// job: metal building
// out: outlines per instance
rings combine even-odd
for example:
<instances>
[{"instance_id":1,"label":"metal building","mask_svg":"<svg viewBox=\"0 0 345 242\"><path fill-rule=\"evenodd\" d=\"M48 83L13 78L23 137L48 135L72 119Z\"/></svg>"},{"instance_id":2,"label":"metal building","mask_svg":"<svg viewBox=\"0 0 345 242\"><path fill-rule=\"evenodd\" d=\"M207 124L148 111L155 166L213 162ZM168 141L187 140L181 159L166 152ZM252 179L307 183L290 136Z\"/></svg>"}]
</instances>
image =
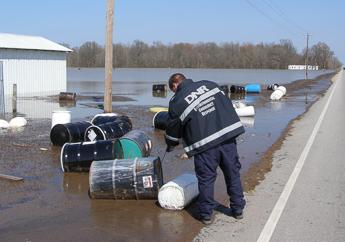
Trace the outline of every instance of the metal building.
<instances>
[{"instance_id":1,"label":"metal building","mask_svg":"<svg viewBox=\"0 0 345 242\"><path fill-rule=\"evenodd\" d=\"M4 90L5 95L12 95L13 88L13 84L17 84L17 96L39 96L51 94L56 94L62 91L66 91L66 59L67 55L71 50L63 46L42 37L18 35L4 33L0 33L0 62L2 62L2 71Z\"/></svg>"}]
</instances>

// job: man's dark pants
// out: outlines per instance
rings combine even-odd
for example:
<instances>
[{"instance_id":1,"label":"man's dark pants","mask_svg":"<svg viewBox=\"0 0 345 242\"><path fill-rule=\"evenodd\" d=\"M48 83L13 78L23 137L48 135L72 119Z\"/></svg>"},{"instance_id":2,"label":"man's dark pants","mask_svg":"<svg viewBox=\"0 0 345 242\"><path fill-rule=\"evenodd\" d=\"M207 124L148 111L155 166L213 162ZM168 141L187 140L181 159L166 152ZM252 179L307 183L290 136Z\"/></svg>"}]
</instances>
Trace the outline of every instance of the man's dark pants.
<instances>
[{"instance_id":1,"label":"man's dark pants","mask_svg":"<svg viewBox=\"0 0 345 242\"><path fill-rule=\"evenodd\" d=\"M203 218L210 218L212 214L213 210L216 206L214 199L214 185L217 175L217 167L219 166L223 172L227 188L227 192L230 197L230 206L233 213L242 213L245 203L240 177L240 172L241 165L238 158L237 147L235 139L232 139L216 147L207 150L194 156L195 171L198 179L199 193L198 201L199 215Z\"/></svg>"}]
</instances>

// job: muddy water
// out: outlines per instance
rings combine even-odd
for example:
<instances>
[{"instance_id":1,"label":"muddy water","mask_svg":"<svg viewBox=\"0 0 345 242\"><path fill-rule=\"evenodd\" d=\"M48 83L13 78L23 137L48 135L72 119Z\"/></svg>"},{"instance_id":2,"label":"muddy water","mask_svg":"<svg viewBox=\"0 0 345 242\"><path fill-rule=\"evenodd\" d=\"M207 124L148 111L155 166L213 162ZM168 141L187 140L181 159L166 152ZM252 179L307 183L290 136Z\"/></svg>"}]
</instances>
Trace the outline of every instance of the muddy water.
<instances>
[{"instance_id":1,"label":"muddy water","mask_svg":"<svg viewBox=\"0 0 345 242\"><path fill-rule=\"evenodd\" d=\"M29 119L28 125L24 129L0 131L0 172L23 177L25 181L17 182L12 182L5 180L0 180L0 241L71 241L75 240L94 241L191 241L202 226L195 218L196 214L195 204L191 205L188 209L177 212L164 210L159 207L156 201L134 201L90 200L88 196L88 173L62 173L59 160L60 148L52 146L49 139L50 125L50 119ZM256 113L255 120L246 120L246 133L238 138L238 146L242 168L242 176L246 189L252 189L262 177L262 173L270 169L271 163L261 159L265 153L280 136L290 120L304 112L310 103L318 97L330 84L330 75L314 81L305 82L301 81L288 85L288 96L279 102L267 102L270 93L266 91L259 95L249 95L244 98L247 103L255 105ZM153 146L152 155L163 157L165 147L163 136L164 132L155 130L151 126L153 114L148 111L149 106L122 106L112 108L116 112L127 115L133 120L133 126L144 131L152 138ZM193 172L193 161L179 159L184 150L180 147L172 152L167 154L163 162L163 168L164 180L167 181L184 172ZM223 178L220 171L216 186L216 200L226 206L227 200ZM82 109L83 114L96 112L95 105L92 101L84 101L83 106L74 107L75 111ZM93 116L76 115L77 119L89 120ZM305 92L308 92L307 103Z\"/></svg>"}]
</instances>

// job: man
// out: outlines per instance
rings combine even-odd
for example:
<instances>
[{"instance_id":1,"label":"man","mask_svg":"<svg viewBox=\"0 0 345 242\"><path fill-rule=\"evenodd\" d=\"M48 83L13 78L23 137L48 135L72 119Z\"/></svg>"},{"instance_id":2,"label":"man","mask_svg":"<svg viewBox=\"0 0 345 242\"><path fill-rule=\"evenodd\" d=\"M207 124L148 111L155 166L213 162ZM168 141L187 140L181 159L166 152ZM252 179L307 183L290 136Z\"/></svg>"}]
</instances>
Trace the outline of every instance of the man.
<instances>
[{"instance_id":1,"label":"man","mask_svg":"<svg viewBox=\"0 0 345 242\"><path fill-rule=\"evenodd\" d=\"M219 166L223 172L227 188L227 192L230 197L230 206L233 216L237 219L243 218L242 214L245 204L239 171L241 167L239 163L235 138L240 134L244 133L244 129L233 107L231 100L225 96L216 83L206 80L195 82L190 79L186 79L184 75L180 73L174 73L169 80L169 87L175 94L171 99L169 103L169 116L170 120L167 127L165 137L168 152L172 151L174 147L179 144L179 139L182 138L185 152L190 157L194 156L194 162L196 175L198 179L199 196L198 197L198 205L200 220L207 225L211 224L213 220L213 210L216 206L214 199L214 185L217 175L217 167Z\"/></svg>"}]
</instances>

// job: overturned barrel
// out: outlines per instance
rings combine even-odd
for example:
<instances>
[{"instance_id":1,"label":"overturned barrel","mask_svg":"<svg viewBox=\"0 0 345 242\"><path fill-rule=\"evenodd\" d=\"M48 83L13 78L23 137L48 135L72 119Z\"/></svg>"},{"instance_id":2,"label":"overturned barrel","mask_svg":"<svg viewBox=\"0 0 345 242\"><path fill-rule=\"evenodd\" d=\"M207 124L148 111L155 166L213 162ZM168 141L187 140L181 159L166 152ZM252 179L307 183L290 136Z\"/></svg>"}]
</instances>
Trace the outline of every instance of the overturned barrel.
<instances>
[{"instance_id":1,"label":"overturned barrel","mask_svg":"<svg viewBox=\"0 0 345 242\"><path fill-rule=\"evenodd\" d=\"M231 93L245 93L245 87L236 85L231 85L230 89Z\"/></svg>"},{"instance_id":2,"label":"overturned barrel","mask_svg":"<svg viewBox=\"0 0 345 242\"><path fill-rule=\"evenodd\" d=\"M66 143L72 143L79 142L84 140L84 134L87 128L91 126L92 125L91 123L86 121L81 121L83 122L77 122L62 124L57 124L51 129L50 133L50 137L51 141L54 145L61 146Z\"/></svg>"},{"instance_id":3,"label":"overturned barrel","mask_svg":"<svg viewBox=\"0 0 345 242\"><path fill-rule=\"evenodd\" d=\"M60 92L59 95L59 101L70 101L74 102L76 99L76 95L77 97L76 93L72 92Z\"/></svg>"},{"instance_id":4,"label":"overturned barrel","mask_svg":"<svg viewBox=\"0 0 345 242\"><path fill-rule=\"evenodd\" d=\"M278 89L279 85L280 84L271 84L267 86L267 90L276 90L277 87Z\"/></svg>"},{"instance_id":5,"label":"overturned barrel","mask_svg":"<svg viewBox=\"0 0 345 242\"><path fill-rule=\"evenodd\" d=\"M122 150L120 144L118 140L102 140L104 141L90 142L67 143L62 147L60 156L61 168L63 172L88 172L93 161L106 160L110 160L123 157Z\"/></svg>"},{"instance_id":6,"label":"overturned barrel","mask_svg":"<svg viewBox=\"0 0 345 242\"><path fill-rule=\"evenodd\" d=\"M118 118L112 122L101 124L97 126L95 125L88 127L86 131L85 132L84 140L86 141L105 140L115 139L121 137L127 133L132 129L132 125L128 121L123 119Z\"/></svg>"},{"instance_id":7,"label":"overturned barrel","mask_svg":"<svg viewBox=\"0 0 345 242\"><path fill-rule=\"evenodd\" d=\"M145 133L145 132L138 130L132 130L125 135L119 139L122 149L122 151L124 159L126 159L136 157L148 157L150 154L152 148L152 144L151 140Z\"/></svg>"},{"instance_id":8,"label":"overturned barrel","mask_svg":"<svg viewBox=\"0 0 345 242\"><path fill-rule=\"evenodd\" d=\"M259 93L261 92L261 88L260 84L249 84L245 86L245 91L248 93Z\"/></svg>"},{"instance_id":9,"label":"overturned barrel","mask_svg":"<svg viewBox=\"0 0 345 242\"><path fill-rule=\"evenodd\" d=\"M222 92L226 95L224 96L230 97L230 89L229 85L221 85L220 87L221 91L224 91Z\"/></svg>"},{"instance_id":10,"label":"overturned barrel","mask_svg":"<svg viewBox=\"0 0 345 242\"><path fill-rule=\"evenodd\" d=\"M91 119L91 123L94 125L97 125L106 123L111 122L116 120L119 115L116 113L101 113L96 115Z\"/></svg>"},{"instance_id":11,"label":"overturned barrel","mask_svg":"<svg viewBox=\"0 0 345 242\"><path fill-rule=\"evenodd\" d=\"M161 111L156 113L153 118L153 127L157 129L164 130L166 130L169 120L169 113L166 111Z\"/></svg>"},{"instance_id":12,"label":"overturned barrel","mask_svg":"<svg viewBox=\"0 0 345 242\"><path fill-rule=\"evenodd\" d=\"M159 190L163 183L163 175L161 163L159 157L148 157L144 158L122 159L108 160L93 162L90 168L89 183L89 194L91 198L102 199L135 199L139 200L144 199L157 199Z\"/></svg>"}]
</instances>

